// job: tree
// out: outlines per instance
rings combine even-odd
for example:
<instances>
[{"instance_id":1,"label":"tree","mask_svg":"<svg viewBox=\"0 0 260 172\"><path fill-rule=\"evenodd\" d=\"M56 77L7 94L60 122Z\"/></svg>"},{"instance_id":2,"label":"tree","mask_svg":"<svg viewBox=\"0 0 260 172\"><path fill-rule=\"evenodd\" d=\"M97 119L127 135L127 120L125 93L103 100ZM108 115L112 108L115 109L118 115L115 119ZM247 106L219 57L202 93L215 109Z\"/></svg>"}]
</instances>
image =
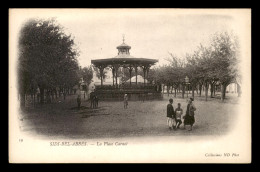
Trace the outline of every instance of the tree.
<instances>
[{"instance_id":1,"label":"tree","mask_svg":"<svg viewBox=\"0 0 260 172\"><path fill-rule=\"evenodd\" d=\"M204 86L205 90L205 99L207 102L208 97L208 93L209 85L213 77L214 79L215 75L215 73L211 70L215 67L211 65L212 59L212 52L211 47L205 47L201 45L198 48L198 54L197 52L198 58L197 57L198 64L196 65L198 65L197 69L199 81L198 83L201 84L201 82ZM201 95L201 91L200 89L200 93ZM200 88L201 90L201 87Z\"/></svg>"},{"instance_id":2,"label":"tree","mask_svg":"<svg viewBox=\"0 0 260 172\"><path fill-rule=\"evenodd\" d=\"M95 70L96 75L98 78L99 80L101 78L100 71L98 67L93 66L94 72ZM107 77L107 74L109 69L107 66L105 69L104 67L103 74L103 79Z\"/></svg>"},{"instance_id":3,"label":"tree","mask_svg":"<svg viewBox=\"0 0 260 172\"><path fill-rule=\"evenodd\" d=\"M87 83L88 86L90 84L92 79L93 79L93 71L91 66L87 67L85 67L81 69L81 76L83 79L85 83Z\"/></svg>"},{"instance_id":4,"label":"tree","mask_svg":"<svg viewBox=\"0 0 260 172\"><path fill-rule=\"evenodd\" d=\"M216 76L218 79L221 85L221 100L223 101L225 98L226 87L231 83L236 81L240 76L238 65L239 63L239 49L238 40L236 36L231 33L223 32L225 33L217 33L212 37L211 44L213 49L212 53L211 64L212 65L211 70Z\"/></svg>"},{"instance_id":5,"label":"tree","mask_svg":"<svg viewBox=\"0 0 260 172\"><path fill-rule=\"evenodd\" d=\"M201 79L201 70L199 64L199 52L197 51L195 51L194 54L190 55L191 54L186 54L186 56L187 64L185 69L186 73L186 76L188 76L191 88L192 88L192 96L194 99L194 91L196 88L198 84Z\"/></svg>"},{"instance_id":6,"label":"tree","mask_svg":"<svg viewBox=\"0 0 260 172\"><path fill-rule=\"evenodd\" d=\"M172 88L176 89L175 90L175 96L176 98L176 93L178 88L181 86L182 88L182 98L184 98L185 90L185 84L184 79L187 73L185 69L186 65L185 59L178 58L177 56L171 53L168 54L170 54L170 58L166 59L167 60L170 62L170 69L167 70L171 72L168 72L168 80L170 80L169 83L171 83Z\"/></svg>"},{"instance_id":7,"label":"tree","mask_svg":"<svg viewBox=\"0 0 260 172\"><path fill-rule=\"evenodd\" d=\"M44 90L50 91L56 89L56 87L60 87L64 89L72 86L79 80L78 73L79 69L77 60L76 58L79 54L75 46L74 41L69 34L69 36L64 33L62 27L53 19L49 20L35 19L31 19L26 22L20 32L19 43L18 75L19 76L18 80L19 90L22 100L21 101L21 106L24 107L25 96L28 92L29 85L33 85L33 90L40 89L40 102L43 103L44 101Z\"/></svg>"}]
</instances>

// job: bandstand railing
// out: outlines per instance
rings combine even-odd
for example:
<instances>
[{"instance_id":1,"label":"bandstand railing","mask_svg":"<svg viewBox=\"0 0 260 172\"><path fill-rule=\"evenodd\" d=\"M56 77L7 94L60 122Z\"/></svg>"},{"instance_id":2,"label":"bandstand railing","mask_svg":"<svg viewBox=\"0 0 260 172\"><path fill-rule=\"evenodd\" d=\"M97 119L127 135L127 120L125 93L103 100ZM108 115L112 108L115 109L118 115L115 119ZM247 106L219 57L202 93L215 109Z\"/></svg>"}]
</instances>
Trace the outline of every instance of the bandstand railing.
<instances>
[{"instance_id":1,"label":"bandstand railing","mask_svg":"<svg viewBox=\"0 0 260 172\"><path fill-rule=\"evenodd\" d=\"M124 94L128 94L129 100L150 100L154 99L161 98L161 92L157 91L156 86L157 85L120 85L117 87L110 85L104 85L102 86L96 86L96 93L100 98L102 100L110 99L119 100L123 100Z\"/></svg>"}]
</instances>

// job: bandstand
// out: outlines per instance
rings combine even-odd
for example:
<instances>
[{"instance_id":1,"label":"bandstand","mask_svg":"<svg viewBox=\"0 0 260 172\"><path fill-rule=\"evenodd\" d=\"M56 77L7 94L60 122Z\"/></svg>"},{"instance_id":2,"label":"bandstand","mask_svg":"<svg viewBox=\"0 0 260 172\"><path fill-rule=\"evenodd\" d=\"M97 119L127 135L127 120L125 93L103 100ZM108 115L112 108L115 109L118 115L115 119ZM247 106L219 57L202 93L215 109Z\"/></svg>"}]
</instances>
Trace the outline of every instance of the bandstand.
<instances>
[{"instance_id":1,"label":"bandstand","mask_svg":"<svg viewBox=\"0 0 260 172\"><path fill-rule=\"evenodd\" d=\"M155 59L143 58L138 58L131 56L129 51L131 47L125 43L123 38L123 43L117 47L118 51L118 55L112 58L100 59L95 60L91 60L92 64L99 69L100 75L100 80L101 82L99 86L97 86L95 91L98 96L102 100L122 100L124 94L128 94L130 100L159 99L162 97L161 92L159 86L151 83L147 83L147 79L149 74L149 68L159 61ZM119 68L128 68L130 76L130 83L118 84L118 72ZM104 75L104 69L108 67L112 69L113 83L112 85L103 85ZM142 84L138 84L137 78L138 70L142 70L143 74L143 80ZM134 71L135 81L131 81L132 76Z\"/></svg>"}]
</instances>

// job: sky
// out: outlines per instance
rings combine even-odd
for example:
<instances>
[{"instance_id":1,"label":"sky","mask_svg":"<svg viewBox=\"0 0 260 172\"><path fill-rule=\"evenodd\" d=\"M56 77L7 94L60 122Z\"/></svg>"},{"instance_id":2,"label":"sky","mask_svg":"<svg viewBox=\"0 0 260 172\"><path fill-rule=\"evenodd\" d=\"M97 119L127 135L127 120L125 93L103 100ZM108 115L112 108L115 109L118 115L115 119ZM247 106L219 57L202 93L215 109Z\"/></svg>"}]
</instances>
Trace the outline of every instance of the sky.
<instances>
[{"instance_id":1,"label":"sky","mask_svg":"<svg viewBox=\"0 0 260 172\"><path fill-rule=\"evenodd\" d=\"M103 9L99 10L91 9L93 10L60 10L52 11L40 10L25 14L26 18L33 17L54 17L60 25L64 27L65 32L72 35L80 51L80 55L78 59L80 66L84 67L91 64L91 59L111 58L117 56L117 51L116 47L121 44L123 35L125 35L125 43L131 46L130 54L135 57L140 58L150 58L159 60L158 65L162 65L167 63L166 58L170 57L168 53L172 53L180 57L184 57L186 53L192 53L200 44L207 45L210 36L216 32L233 31L236 27L234 18L226 13L213 12L215 10L207 10L204 12L200 12L192 10L164 9L151 10L147 9L137 10L132 9L110 10Z\"/></svg>"}]
</instances>

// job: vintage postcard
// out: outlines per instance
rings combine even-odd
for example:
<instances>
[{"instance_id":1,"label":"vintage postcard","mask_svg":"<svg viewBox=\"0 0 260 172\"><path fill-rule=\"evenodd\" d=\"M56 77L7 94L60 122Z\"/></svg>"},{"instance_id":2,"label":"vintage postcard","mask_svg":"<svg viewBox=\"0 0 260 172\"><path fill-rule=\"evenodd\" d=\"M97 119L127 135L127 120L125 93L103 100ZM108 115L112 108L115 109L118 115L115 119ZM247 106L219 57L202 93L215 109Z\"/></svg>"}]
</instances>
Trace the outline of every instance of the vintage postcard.
<instances>
[{"instance_id":1,"label":"vintage postcard","mask_svg":"<svg viewBox=\"0 0 260 172\"><path fill-rule=\"evenodd\" d=\"M9 153L9 163L16 163L251 163L251 145L252 141L251 128L251 9L9 9Z\"/></svg>"}]
</instances>

